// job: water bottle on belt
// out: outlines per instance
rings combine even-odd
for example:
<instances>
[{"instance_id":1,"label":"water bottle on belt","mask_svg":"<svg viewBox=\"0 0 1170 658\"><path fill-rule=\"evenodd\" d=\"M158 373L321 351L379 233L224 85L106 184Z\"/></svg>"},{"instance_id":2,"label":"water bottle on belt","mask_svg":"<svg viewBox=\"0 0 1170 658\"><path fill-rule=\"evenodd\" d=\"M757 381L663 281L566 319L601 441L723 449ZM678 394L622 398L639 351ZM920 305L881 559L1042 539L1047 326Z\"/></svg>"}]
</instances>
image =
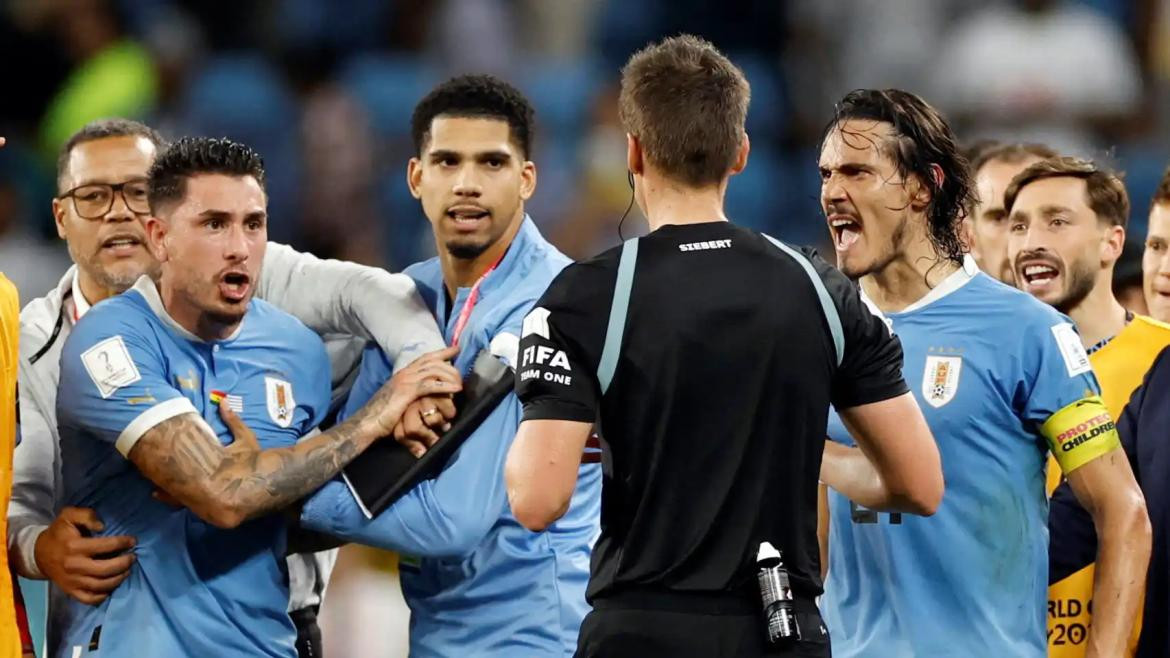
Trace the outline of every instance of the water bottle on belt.
<instances>
[{"instance_id":1,"label":"water bottle on belt","mask_svg":"<svg viewBox=\"0 0 1170 658\"><path fill-rule=\"evenodd\" d=\"M800 640L800 630L796 619L789 575L784 565L781 553L768 542L760 543L757 559L757 575L762 599L769 643L780 645L794 643Z\"/></svg>"}]
</instances>

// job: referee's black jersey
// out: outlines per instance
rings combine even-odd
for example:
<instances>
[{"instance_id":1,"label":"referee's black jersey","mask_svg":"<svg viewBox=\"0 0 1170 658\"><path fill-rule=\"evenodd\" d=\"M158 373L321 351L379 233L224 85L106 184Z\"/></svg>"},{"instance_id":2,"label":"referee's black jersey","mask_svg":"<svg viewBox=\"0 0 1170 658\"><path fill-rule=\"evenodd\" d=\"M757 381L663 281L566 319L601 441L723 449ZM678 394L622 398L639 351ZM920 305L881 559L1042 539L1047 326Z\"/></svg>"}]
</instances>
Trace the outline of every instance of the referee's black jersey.
<instances>
[{"instance_id":1,"label":"referee's black jersey","mask_svg":"<svg viewBox=\"0 0 1170 658\"><path fill-rule=\"evenodd\" d=\"M592 601L626 591L739 593L755 597L754 557L761 540L783 549L797 593L809 597L820 593L816 528L816 490L830 403L841 409L905 394L901 346L882 319L867 308L850 280L809 251L798 251L757 232L722 222L664 226L625 249L619 247L563 270L524 322L516 384L526 419L598 421L605 448L600 537L594 549L588 598ZM615 290L629 289L628 304L615 304Z\"/></svg>"}]
</instances>

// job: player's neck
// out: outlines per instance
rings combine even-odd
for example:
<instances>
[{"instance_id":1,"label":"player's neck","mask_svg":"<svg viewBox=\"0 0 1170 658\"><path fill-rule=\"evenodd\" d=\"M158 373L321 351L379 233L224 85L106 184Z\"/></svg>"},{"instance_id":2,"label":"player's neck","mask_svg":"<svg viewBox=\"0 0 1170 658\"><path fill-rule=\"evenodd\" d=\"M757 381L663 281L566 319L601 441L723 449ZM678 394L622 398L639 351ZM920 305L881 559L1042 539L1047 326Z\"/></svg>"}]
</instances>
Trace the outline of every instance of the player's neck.
<instances>
[{"instance_id":1,"label":"player's neck","mask_svg":"<svg viewBox=\"0 0 1170 658\"><path fill-rule=\"evenodd\" d=\"M450 299L455 299L458 288L470 288L495 264L500 261L514 240L524 220L525 215L522 205L506 232L494 243L474 258L457 258L440 245L439 250L439 258L445 286Z\"/></svg>"},{"instance_id":2,"label":"player's neck","mask_svg":"<svg viewBox=\"0 0 1170 658\"><path fill-rule=\"evenodd\" d=\"M861 278L861 286L867 297L884 312L898 312L919 301L943 280L959 269L960 265L938 254L931 243L925 236L909 240L903 252L881 268Z\"/></svg>"},{"instance_id":3,"label":"player's neck","mask_svg":"<svg viewBox=\"0 0 1170 658\"><path fill-rule=\"evenodd\" d=\"M1113 295L1111 276L1105 271L1098 279L1090 293L1078 304L1066 312L1076 325L1084 346L1088 348L1106 339L1116 336L1125 326L1126 311Z\"/></svg>"},{"instance_id":4,"label":"player's neck","mask_svg":"<svg viewBox=\"0 0 1170 658\"><path fill-rule=\"evenodd\" d=\"M211 315L191 304L169 283L165 274L157 284L163 306L168 315L181 327L202 340L207 341L225 340L231 337L239 327L242 320L228 324L214 319Z\"/></svg>"},{"instance_id":5,"label":"player's neck","mask_svg":"<svg viewBox=\"0 0 1170 658\"><path fill-rule=\"evenodd\" d=\"M97 303L120 293L121 291L110 289L103 286L79 268L77 274L80 293L83 295L85 303L91 306Z\"/></svg>"},{"instance_id":6,"label":"player's neck","mask_svg":"<svg viewBox=\"0 0 1170 658\"><path fill-rule=\"evenodd\" d=\"M679 225L705 223L716 221L727 221L723 208L724 184L699 188L686 187L662 177L648 174L643 176L642 181L645 188L643 195L644 210L651 233L664 225Z\"/></svg>"}]
</instances>

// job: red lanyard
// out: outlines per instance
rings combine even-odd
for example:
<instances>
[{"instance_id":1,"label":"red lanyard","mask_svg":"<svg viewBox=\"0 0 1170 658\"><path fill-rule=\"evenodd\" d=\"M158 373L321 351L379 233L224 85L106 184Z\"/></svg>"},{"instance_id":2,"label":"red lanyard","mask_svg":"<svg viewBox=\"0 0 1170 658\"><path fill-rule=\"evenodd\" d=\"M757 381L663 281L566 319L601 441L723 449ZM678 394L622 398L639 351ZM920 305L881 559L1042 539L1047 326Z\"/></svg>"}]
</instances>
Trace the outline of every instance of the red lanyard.
<instances>
[{"instance_id":1,"label":"red lanyard","mask_svg":"<svg viewBox=\"0 0 1170 658\"><path fill-rule=\"evenodd\" d=\"M496 268L502 260L504 254L502 254L473 285L457 319L453 335L453 346L458 346L460 338L469 320L474 307L478 300L480 287L483 282Z\"/></svg>"}]
</instances>

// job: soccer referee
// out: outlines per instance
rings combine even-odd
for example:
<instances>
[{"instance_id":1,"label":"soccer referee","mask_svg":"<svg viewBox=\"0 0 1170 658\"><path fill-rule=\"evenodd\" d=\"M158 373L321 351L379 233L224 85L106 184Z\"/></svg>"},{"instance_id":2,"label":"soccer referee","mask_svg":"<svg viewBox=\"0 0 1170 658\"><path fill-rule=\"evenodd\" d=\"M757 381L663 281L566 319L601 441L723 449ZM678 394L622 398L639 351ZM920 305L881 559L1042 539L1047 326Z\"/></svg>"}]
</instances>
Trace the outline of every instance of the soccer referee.
<instances>
[{"instance_id":1,"label":"soccer referee","mask_svg":"<svg viewBox=\"0 0 1170 658\"><path fill-rule=\"evenodd\" d=\"M544 529L570 506L582 451L596 420L604 437L601 535L595 546L587 596L594 608L581 625L578 656L829 656L828 638L812 599L821 592L816 537L816 492L830 402L847 417L864 450L881 507L930 515L941 500L943 485L937 447L901 375L902 349L881 318L866 307L849 280L814 255L728 222L721 206L729 177L745 167L750 147L744 127L750 92L742 73L708 42L682 35L637 52L623 69L620 102L637 202L649 220L651 234L563 270L522 325L517 391L526 411L504 471L513 515L530 530ZM768 644L754 557L765 540L781 550L791 577L802 641L782 649Z\"/></svg>"}]
</instances>

